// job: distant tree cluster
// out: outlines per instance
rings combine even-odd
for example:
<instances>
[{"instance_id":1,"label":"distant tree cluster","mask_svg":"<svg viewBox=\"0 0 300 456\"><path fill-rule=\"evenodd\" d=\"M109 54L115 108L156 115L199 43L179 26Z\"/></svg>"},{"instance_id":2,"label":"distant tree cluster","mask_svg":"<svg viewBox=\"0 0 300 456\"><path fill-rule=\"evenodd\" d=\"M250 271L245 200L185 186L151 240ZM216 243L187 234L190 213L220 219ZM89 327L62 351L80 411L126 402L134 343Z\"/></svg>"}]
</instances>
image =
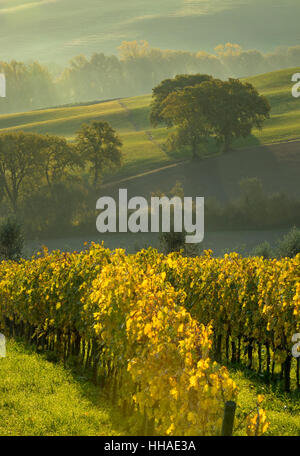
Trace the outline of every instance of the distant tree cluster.
<instances>
[{"instance_id":1,"label":"distant tree cluster","mask_svg":"<svg viewBox=\"0 0 300 456\"><path fill-rule=\"evenodd\" d=\"M214 197L205 198L205 230L214 232L218 231L253 230L264 230L285 229L293 227L283 238L278 240L275 246L266 241L258 245L249 253L246 246L237 249L241 254L257 256L268 258L295 257L300 251L300 200L282 193L268 193L264 190L262 182L257 178L244 178L239 182L240 190L239 195L225 203L221 203ZM171 231L160 235L160 249L166 253L182 250L185 255L190 256L200 255L205 246L205 241L201 245L185 243L185 232L175 232L172 226ZM169 197L177 196L184 197L184 191L181 183L177 180L176 184L168 194ZM161 192L157 192L157 196L165 196Z\"/></svg>"},{"instance_id":2,"label":"distant tree cluster","mask_svg":"<svg viewBox=\"0 0 300 456\"><path fill-rule=\"evenodd\" d=\"M1 99L0 108L0 113L15 112L72 103L139 95L147 93L162 80L168 78L173 78L178 74L192 74L197 73L210 74L217 78L239 78L281 69L299 66L300 58L300 46L278 49L272 53L264 54L256 50L244 50L237 44L229 43L217 46L213 55L202 51L196 52L165 50L151 47L147 41L125 41L119 48L119 56L107 56L101 52L95 53L89 58L83 55L74 57L66 68L60 70L53 65L49 68L36 62L27 64L15 61L7 62L0 62L0 72L6 73L7 83L7 99Z\"/></svg>"},{"instance_id":3,"label":"distant tree cluster","mask_svg":"<svg viewBox=\"0 0 300 456\"><path fill-rule=\"evenodd\" d=\"M222 204L214 197L205 198L205 227L208 232L244 230L264 230L285 229L292 227L273 247L269 242L265 241L259 244L250 252L245 244L234 249L243 255L261 256L267 258L295 257L300 251L300 200L282 193L274 193L268 194L264 189L261 181L257 178L244 178L239 182L240 192L236 198ZM175 232L172 226L171 232L160 234L160 248L164 253L168 253L182 250L183 254L189 256L200 255L205 248L205 240L201 245L185 243L185 232ZM176 184L168 194L169 197L177 196L184 197L184 191L181 183L177 180ZM157 192L157 196L164 196L162 192ZM228 253L231 251L226 249L223 253Z\"/></svg>"},{"instance_id":4,"label":"distant tree cluster","mask_svg":"<svg viewBox=\"0 0 300 456\"><path fill-rule=\"evenodd\" d=\"M54 80L53 76L50 72L47 67L43 66L36 62L28 64L22 62L12 61L9 63L0 61L0 73L4 73L6 78L6 98L0 98L0 113L20 112L40 108L54 104L60 100L59 89Z\"/></svg>"},{"instance_id":5,"label":"distant tree cluster","mask_svg":"<svg viewBox=\"0 0 300 456\"><path fill-rule=\"evenodd\" d=\"M98 189L103 175L107 170L116 169L121 166L122 158L122 144L114 129L106 122L95 121L90 124L83 124L77 133L75 142L71 143L60 137L23 132L4 133L0 135L0 213L18 220L23 220L27 233L40 233L49 234L65 230L70 230L71 226L79 225L87 219L94 205L95 193Z\"/></svg>"},{"instance_id":6,"label":"distant tree cluster","mask_svg":"<svg viewBox=\"0 0 300 456\"><path fill-rule=\"evenodd\" d=\"M257 256L262 257L266 259L275 258L293 258L300 253L300 229L295 226L281 239L278 239L276 244L273 248L270 243L266 241L256 246L251 253L253 256Z\"/></svg>"},{"instance_id":7,"label":"distant tree cluster","mask_svg":"<svg viewBox=\"0 0 300 456\"><path fill-rule=\"evenodd\" d=\"M205 201L205 225L207 230L211 231L224 230L262 230L283 229L294 225L300 227L300 199L288 195L283 192L271 193L267 193L264 189L261 181L256 177L242 179L239 184L240 188L240 194L234 199L222 204L215 197L208 197Z\"/></svg>"}]
</instances>

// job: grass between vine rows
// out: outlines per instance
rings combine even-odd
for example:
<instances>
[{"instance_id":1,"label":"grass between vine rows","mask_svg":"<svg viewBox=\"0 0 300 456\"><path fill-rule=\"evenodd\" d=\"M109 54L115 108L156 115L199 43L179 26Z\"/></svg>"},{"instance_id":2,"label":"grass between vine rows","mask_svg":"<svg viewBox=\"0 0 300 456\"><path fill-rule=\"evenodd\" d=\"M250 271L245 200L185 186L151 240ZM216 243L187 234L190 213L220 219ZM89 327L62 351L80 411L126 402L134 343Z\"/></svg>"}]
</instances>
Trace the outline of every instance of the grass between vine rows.
<instances>
[{"instance_id":1,"label":"grass between vine rows","mask_svg":"<svg viewBox=\"0 0 300 456\"><path fill-rule=\"evenodd\" d=\"M111 404L100 387L93 384L88 373L72 369L50 360L51 354L39 354L33 348L26 346L21 342L10 339L7 343L7 357L0 359L0 435L13 436L80 435L85 436L89 435L106 436L127 435L136 434L136 429L132 428L132 423L126 422L116 407ZM264 407L271 422L267 435L300 436L300 394L296 392L289 394L282 393L278 384L266 385L265 380L255 373L239 367L233 367L229 365L230 375L239 387L238 407L235 425L239 423L243 416L255 406L257 394L265 395ZM244 435L244 426L240 430L236 430L235 435Z\"/></svg>"},{"instance_id":2,"label":"grass between vine rows","mask_svg":"<svg viewBox=\"0 0 300 456\"><path fill-rule=\"evenodd\" d=\"M47 360L47 355L37 353L30 347L10 339L7 343L7 358L0 358L0 436L7 436L58 436L69 435L74 436L83 435L110 436L123 435L122 424L117 412L105 397L102 391L87 378L86 373L74 372L69 369L65 369L62 365Z\"/></svg>"}]
</instances>

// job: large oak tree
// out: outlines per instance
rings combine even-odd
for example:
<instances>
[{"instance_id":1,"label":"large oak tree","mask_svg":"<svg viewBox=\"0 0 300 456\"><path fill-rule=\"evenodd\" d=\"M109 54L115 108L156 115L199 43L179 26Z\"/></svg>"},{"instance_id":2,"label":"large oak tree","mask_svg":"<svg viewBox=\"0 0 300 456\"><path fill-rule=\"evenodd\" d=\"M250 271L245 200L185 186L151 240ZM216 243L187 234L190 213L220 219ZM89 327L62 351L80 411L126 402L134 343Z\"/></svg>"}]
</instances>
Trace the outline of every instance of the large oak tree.
<instances>
[{"instance_id":1,"label":"large oak tree","mask_svg":"<svg viewBox=\"0 0 300 456\"><path fill-rule=\"evenodd\" d=\"M153 99L151 111L151 121L154 126L164 122L167 126L178 126L175 135L178 145L186 145L192 147L193 157L197 157L197 146L210 135L214 136L218 142L222 144L222 148L227 153L230 149L234 139L249 136L254 128L261 129L265 120L269 118L270 108L268 100L259 94L251 84L235 79L223 81L204 75L201 82L201 75L195 75L194 78L186 76L178 76L172 80L163 81L158 87L153 90Z\"/></svg>"},{"instance_id":2,"label":"large oak tree","mask_svg":"<svg viewBox=\"0 0 300 456\"><path fill-rule=\"evenodd\" d=\"M187 88L187 92L192 92L194 96L194 102L200 105L204 115L211 127L216 139L222 146L224 152L228 152L231 148L234 139L245 138L249 136L254 128L261 129L265 120L269 118L271 107L266 97L260 95L256 89L249 83L241 81L237 79L230 79L227 81L223 81L215 79L204 83L192 90Z\"/></svg>"}]
</instances>

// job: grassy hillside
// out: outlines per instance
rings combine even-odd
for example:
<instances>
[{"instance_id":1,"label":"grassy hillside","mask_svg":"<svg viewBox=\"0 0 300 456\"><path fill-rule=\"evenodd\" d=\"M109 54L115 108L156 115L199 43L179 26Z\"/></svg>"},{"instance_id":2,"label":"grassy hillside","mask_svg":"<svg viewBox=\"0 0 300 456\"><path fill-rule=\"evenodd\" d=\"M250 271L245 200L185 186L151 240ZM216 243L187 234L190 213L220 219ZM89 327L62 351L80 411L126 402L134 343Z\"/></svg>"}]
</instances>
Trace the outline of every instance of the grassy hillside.
<instances>
[{"instance_id":1,"label":"grassy hillside","mask_svg":"<svg viewBox=\"0 0 300 456\"><path fill-rule=\"evenodd\" d=\"M279 141L291 140L300 138L300 100L292 97L291 91L294 83L291 80L293 73L299 73L299 68L292 69L269 73L246 79L247 81L254 85L260 93L264 94L268 99L272 107L271 118L266 124L265 129L261 132L256 132L255 135L261 143L271 143Z\"/></svg>"},{"instance_id":2,"label":"grassy hillside","mask_svg":"<svg viewBox=\"0 0 300 456\"><path fill-rule=\"evenodd\" d=\"M155 47L160 46L165 49L198 50L212 51L217 44L224 42L224 38L233 43L240 43L243 47L264 49L270 51L279 44L283 46L298 43L298 27L299 7L297 0L289 0L287 7L279 7L271 0L244 0L239 2L216 0L212 2L168 0L162 2L158 0L132 0L128 2L117 0L112 2L95 0L34 1L30 0L0 0L1 26L1 55L4 60L16 59L37 60L65 63L75 55L103 52L107 54L115 53L122 40L146 39ZM278 28L281 32L279 42ZM255 33L252 32L255 23Z\"/></svg>"},{"instance_id":3,"label":"grassy hillside","mask_svg":"<svg viewBox=\"0 0 300 456\"><path fill-rule=\"evenodd\" d=\"M107 120L120 133L124 146L124 165L117 177L122 177L139 173L176 161L188 158L184 153L167 155L161 146L165 140L169 131L164 128L152 129L149 120L149 115L151 95L143 96L94 104L48 109L31 112L0 116L0 131L8 131L21 130L48 133L64 136L71 140L82 123L94 120ZM252 137L237 142L235 147L255 146L300 139L300 100L292 97L291 92L292 85L291 76L300 70L296 68L267 74L247 79L263 94L268 98L272 106L271 119L265 123L265 128L261 131L255 131ZM214 153L219 152L214 144L210 144L203 153Z\"/></svg>"}]
</instances>

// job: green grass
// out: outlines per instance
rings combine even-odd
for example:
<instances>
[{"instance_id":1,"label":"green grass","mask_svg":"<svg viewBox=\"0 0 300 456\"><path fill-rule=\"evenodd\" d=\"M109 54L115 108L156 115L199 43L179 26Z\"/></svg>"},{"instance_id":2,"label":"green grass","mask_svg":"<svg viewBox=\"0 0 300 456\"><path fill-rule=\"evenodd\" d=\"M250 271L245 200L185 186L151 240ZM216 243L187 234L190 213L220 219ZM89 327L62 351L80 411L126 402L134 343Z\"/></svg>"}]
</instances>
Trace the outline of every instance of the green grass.
<instances>
[{"instance_id":1,"label":"green grass","mask_svg":"<svg viewBox=\"0 0 300 456\"><path fill-rule=\"evenodd\" d=\"M129 424L125 423L118 410L113 408L102 392L99 386L95 386L89 379L86 373L75 373L59 364L48 361L46 354L39 354L31 348L20 342L10 339L7 343L7 357L0 360L0 436L56 436L60 435L85 436L91 435L102 436L131 435ZM300 436L300 394L296 392L289 394L282 393L279 387L272 385L266 385L265 381L257 374L246 369L239 369L229 366L230 376L237 384L239 389L238 404L235 426L255 407L257 395L262 394L266 397L263 406L271 423L267 435L294 436ZM245 422L241 427L235 431L235 435L245 435Z\"/></svg>"},{"instance_id":2,"label":"green grass","mask_svg":"<svg viewBox=\"0 0 300 456\"><path fill-rule=\"evenodd\" d=\"M267 385L264 379L257 374L247 369L237 369L229 366L230 377L235 381L239 388L238 403L235 425L236 426L241 422L245 415L255 407L256 399L258 394L262 394L265 398L261 406L266 410L267 415L270 425L266 435L271 436L300 436L300 392L283 393L279 385ZM236 432L235 435L245 435L245 422Z\"/></svg>"},{"instance_id":3,"label":"green grass","mask_svg":"<svg viewBox=\"0 0 300 456\"><path fill-rule=\"evenodd\" d=\"M23 113L4 115L0 115L0 124L2 130L11 131L15 131L19 130L30 131L38 133L48 133L63 136L69 139L73 139L76 131L83 124L95 120L108 120L114 128L121 132L131 130L131 126L127 114L118 101L111 101L109 102L89 105L46 109Z\"/></svg>"},{"instance_id":4,"label":"green grass","mask_svg":"<svg viewBox=\"0 0 300 456\"><path fill-rule=\"evenodd\" d=\"M9 340L7 344L7 358L0 358L0 436L56 435L99 435L123 435L120 426L116 427L115 422L119 421L117 413L110 405L99 388L92 384L84 375L76 375L62 366L48 361L45 355L38 354L18 341Z\"/></svg>"},{"instance_id":5,"label":"green grass","mask_svg":"<svg viewBox=\"0 0 300 456\"><path fill-rule=\"evenodd\" d=\"M293 68L291 69L278 71L257 76L251 78L247 78L247 81L254 85L260 93L264 94L268 99L272 108L271 115L271 119L266 122L265 127L261 132L255 132L256 138L262 143L270 143L296 139L300 139L300 100L293 97L291 91L294 84L291 80L293 74L299 72L299 68Z\"/></svg>"},{"instance_id":6,"label":"green grass","mask_svg":"<svg viewBox=\"0 0 300 456\"><path fill-rule=\"evenodd\" d=\"M82 123L94 120L104 120L109 122L118 132L123 142L124 164L122 170L114 177L119 178L130 176L163 166L169 163L188 158L184 151L169 156L161 147L170 131L165 128L152 129L149 118L151 95L130 98L93 104L49 109L0 116L0 131L12 131L21 130L53 134L64 136L70 140L74 139L75 133ZM292 140L300 138L300 99L293 98L291 93L292 83L291 78L294 73L299 72L299 68L295 68L266 74L246 79L268 98L272 106L271 119L266 122L263 131L254 131L252 137L236 142L236 147L242 147L273 143ZM211 154L218 152L214 143L209 145L207 152ZM150 132L154 138L152 142L146 132Z\"/></svg>"}]
</instances>

